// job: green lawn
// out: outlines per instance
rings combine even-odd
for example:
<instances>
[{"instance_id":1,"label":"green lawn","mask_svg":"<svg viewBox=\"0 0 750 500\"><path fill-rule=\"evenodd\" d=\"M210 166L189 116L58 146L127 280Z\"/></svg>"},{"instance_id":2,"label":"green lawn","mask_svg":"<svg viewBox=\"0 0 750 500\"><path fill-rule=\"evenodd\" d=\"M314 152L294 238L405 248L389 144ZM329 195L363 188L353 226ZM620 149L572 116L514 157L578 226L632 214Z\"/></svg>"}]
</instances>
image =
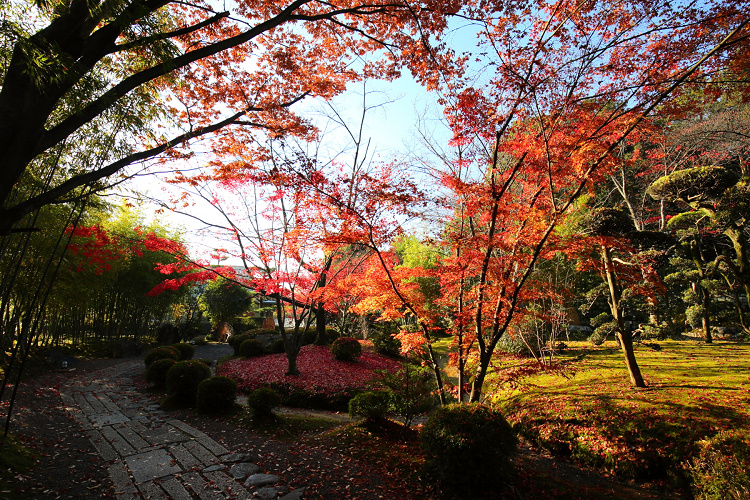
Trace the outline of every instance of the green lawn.
<instances>
[{"instance_id":1,"label":"green lawn","mask_svg":"<svg viewBox=\"0 0 750 500\"><path fill-rule=\"evenodd\" d=\"M724 429L746 429L750 423L750 344L718 341L710 346L694 340L658 341L659 351L643 345L636 348L636 357L649 387L642 389L631 389L621 353L612 341L597 348L583 342L575 342L558 358L567 369L560 373L545 372L528 375L517 384L497 383L509 371L525 373L518 368L529 362L511 358L498 363L492 400L500 407L522 436L558 454L568 455L585 463L606 468L622 475L643 479L671 479L678 483L684 482L683 464L696 452L696 442Z\"/></svg>"}]
</instances>

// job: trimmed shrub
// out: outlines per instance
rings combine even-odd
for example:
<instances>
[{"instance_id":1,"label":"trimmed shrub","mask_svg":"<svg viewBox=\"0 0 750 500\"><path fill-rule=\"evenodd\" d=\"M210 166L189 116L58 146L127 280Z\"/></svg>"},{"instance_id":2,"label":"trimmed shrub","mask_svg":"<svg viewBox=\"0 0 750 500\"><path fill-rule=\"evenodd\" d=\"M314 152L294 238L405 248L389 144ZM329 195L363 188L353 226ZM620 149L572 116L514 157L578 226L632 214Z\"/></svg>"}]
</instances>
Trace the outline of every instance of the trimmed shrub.
<instances>
[{"instance_id":1,"label":"trimmed shrub","mask_svg":"<svg viewBox=\"0 0 750 500\"><path fill-rule=\"evenodd\" d=\"M178 351L170 346L169 347L165 346L166 347L159 347L155 348L150 352L146 356L144 361L147 368L154 362L161 359L171 359L175 361L179 361L179 351Z\"/></svg>"},{"instance_id":2,"label":"trimmed shrub","mask_svg":"<svg viewBox=\"0 0 750 500\"><path fill-rule=\"evenodd\" d=\"M705 500L722 500L727 499L738 500L750 498L750 432L744 431L724 431L709 439L699 442L700 450L696 458L687 465L693 482L693 492L696 499Z\"/></svg>"},{"instance_id":3,"label":"trimmed shrub","mask_svg":"<svg viewBox=\"0 0 750 500\"><path fill-rule=\"evenodd\" d=\"M169 370L177 361L170 358L163 359L158 359L149 365L146 370L146 380L158 387L164 387L166 383L166 377Z\"/></svg>"},{"instance_id":4,"label":"trimmed shrub","mask_svg":"<svg viewBox=\"0 0 750 500\"><path fill-rule=\"evenodd\" d=\"M194 360L178 361L167 371L166 382L167 391L176 397L179 401L191 405L195 403L197 388L200 382L211 376L211 371L209 367L199 361Z\"/></svg>"},{"instance_id":5,"label":"trimmed shrub","mask_svg":"<svg viewBox=\"0 0 750 500\"><path fill-rule=\"evenodd\" d=\"M517 451L517 440L510 425L499 412L476 403L470 404L455 404L439 408L428 419L420 431L420 443L423 450L427 453L426 472L433 476L445 486L461 488L465 492L471 494L502 486L510 480L513 472L513 466L510 459Z\"/></svg>"},{"instance_id":6,"label":"trimmed shrub","mask_svg":"<svg viewBox=\"0 0 750 500\"><path fill-rule=\"evenodd\" d=\"M253 411L253 418L260 419L269 419L274 417L272 410L281 404L281 396L275 391L272 389L263 387L257 389L248 395L248 407Z\"/></svg>"},{"instance_id":7,"label":"trimmed shrub","mask_svg":"<svg viewBox=\"0 0 750 500\"><path fill-rule=\"evenodd\" d=\"M389 408L391 397L391 393L384 391L367 391L356 395L349 402L349 415L353 418L360 416L364 417L368 423L376 423L382 421Z\"/></svg>"},{"instance_id":8,"label":"trimmed shrub","mask_svg":"<svg viewBox=\"0 0 750 500\"><path fill-rule=\"evenodd\" d=\"M213 376L200 382L197 388L197 394L196 399L197 407L200 411L210 413L226 412L233 408L237 394L238 388L237 382L230 378L223 376Z\"/></svg>"},{"instance_id":9,"label":"trimmed shrub","mask_svg":"<svg viewBox=\"0 0 750 500\"><path fill-rule=\"evenodd\" d=\"M210 367L213 365L213 360L208 358L199 358L201 359L197 359L197 361L202 363Z\"/></svg>"},{"instance_id":10,"label":"trimmed shrub","mask_svg":"<svg viewBox=\"0 0 750 500\"><path fill-rule=\"evenodd\" d=\"M259 340L255 339L245 339L240 346L239 354L244 357L255 357L260 356L264 354L264 350L262 344Z\"/></svg>"},{"instance_id":11,"label":"trimmed shrub","mask_svg":"<svg viewBox=\"0 0 750 500\"><path fill-rule=\"evenodd\" d=\"M312 344L316 341L317 337L317 332L314 327L313 329L312 327L305 331L303 338L303 342L305 346L306 345Z\"/></svg>"},{"instance_id":12,"label":"trimmed shrub","mask_svg":"<svg viewBox=\"0 0 750 500\"><path fill-rule=\"evenodd\" d=\"M433 393L434 385L431 370L425 367L404 362L398 372L392 373L386 370L377 370L378 378L374 381L373 385L387 389L391 394L389 410L404 419L404 425L409 427L416 416L426 414L437 404L436 397Z\"/></svg>"},{"instance_id":13,"label":"trimmed shrub","mask_svg":"<svg viewBox=\"0 0 750 500\"><path fill-rule=\"evenodd\" d=\"M240 355L240 350L241 344L245 341L250 339L254 339L256 334L247 332L240 335L234 335L228 339L227 343L234 348L234 355Z\"/></svg>"},{"instance_id":14,"label":"trimmed shrub","mask_svg":"<svg viewBox=\"0 0 750 500\"><path fill-rule=\"evenodd\" d=\"M341 337L334 341L331 347L331 351L336 359L344 361L354 361L361 356L362 348L360 343L356 339L349 337Z\"/></svg>"},{"instance_id":15,"label":"trimmed shrub","mask_svg":"<svg viewBox=\"0 0 750 500\"><path fill-rule=\"evenodd\" d=\"M195 347L188 343L180 342L182 343L177 343L172 346L178 350L180 354L180 360L188 360L192 359L195 353Z\"/></svg>"},{"instance_id":16,"label":"trimmed shrub","mask_svg":"<svg viewBox=\"0 0 750 500\"><path fill-rule=\"evenodd\" d=\"M273 354L280 353L284 353L285 351L284 339L278 339L274 341L268 346L267 352Z\"/></svg>"},{"instance_id":17,"label":"trimmed shrub","mask_svg":"<svg viewBox=\"0 0 750 500\"><path fill-rule=\"evenodd\" d=\"M339 332L335 329L328 326L325 330L325 334L320 336L319 339L316 334L315 343L318 345L326 345L330 344L340 337Z\"/></svg>"},{"instance_id":18,"label":"trimmed shrub","mask_svg":"<svg viewBox=\"0 0 750 500\"><path fill-rule=\"evenodd\" d=\"M537 338L532 334L528 332L508 332L501 337L497 345L498 350L511 355L522 357L530 357L539 356L540 352Z\"/></svg>"},{"instance_id":19,"label":"trimmed shrub","mask_svg":"<svg viewBox=\"0 0 750 500\"><path fill-rule=\"evenodd\" d=\"M372 343L377 353L392 357L400 357L401 342L393 334L386 332L381 333L378 333L371 337Z\"/></svg>"}]
</instances>

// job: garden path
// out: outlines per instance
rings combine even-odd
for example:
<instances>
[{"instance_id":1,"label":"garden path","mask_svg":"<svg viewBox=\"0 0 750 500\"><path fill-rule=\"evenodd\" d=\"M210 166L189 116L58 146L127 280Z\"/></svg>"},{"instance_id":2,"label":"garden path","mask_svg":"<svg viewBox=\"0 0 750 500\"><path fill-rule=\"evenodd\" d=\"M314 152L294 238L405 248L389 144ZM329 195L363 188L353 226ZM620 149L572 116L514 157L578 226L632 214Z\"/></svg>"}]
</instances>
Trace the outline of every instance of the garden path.
<instances>
[{"instance_id":1,"label":"garden path","mask_svg":"<svg viewBox=\"0 0 750 500\"><path fill-rule=\"evenodd\" d=\"M168 416L152 399L136 390L133 379L143 371L143 360L130 358L102 369L72 378L61 394L66 409L81 426L103 460L109 462L108 472L115 486L117 500L142 498L188 500L198 499L249 498L292 500L302 498L304 487L293 490L279 484L281 477L262 470L252 462L252 456L239 450L229 450L206 434L182 421ZM210 345L197 347L195 357L216 359L232 352L227 345Z\"/></svg>"}]
</instances>

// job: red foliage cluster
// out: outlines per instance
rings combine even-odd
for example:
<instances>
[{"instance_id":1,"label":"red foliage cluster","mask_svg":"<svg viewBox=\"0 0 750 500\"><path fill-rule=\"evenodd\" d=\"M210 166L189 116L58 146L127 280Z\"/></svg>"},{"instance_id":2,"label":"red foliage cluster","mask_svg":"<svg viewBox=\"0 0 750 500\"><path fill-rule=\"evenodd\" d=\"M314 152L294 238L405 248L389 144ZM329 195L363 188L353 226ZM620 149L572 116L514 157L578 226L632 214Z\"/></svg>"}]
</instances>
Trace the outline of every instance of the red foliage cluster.
<instances>
[{"instance_id":1,"label":"red foliage cluster","mask_svg":"<svg viewBox=\"0 0 750 500\"><path fill-rule=\"evenodd\" d=\"M263 386L279 384L293 386L309 392L334 394L351 389L365 388L367 384L374 376L374 370L383 369L395 372L400 366L398 361L376 354L370 349L364 348L368 343L363 343L363 352L358 362L347 362L336 360L328 347L311 345L301 347L297 363L300 372L300 376L285 376L288 366L285 354L277 354L248 359L240 359L228 361L221 366L217 374L236 379L241 391L247 392Z\"/></svg>"},{"instance_id":2,"label":"red foliage cluster","mask_svg":"<svg viewBox=\"0 0 750 500\"><path fill-rule=\"evenodd\" d=\"M119 241L104 229L97 225L86 227L67 228L66 233L72 233L72 239L68 246L68 250L82 259L75 268L75 272L82 272L88 269L92 270L98 275L111 269L111 261L122 259L126 251Z\"/></svg>"}]
</instances>

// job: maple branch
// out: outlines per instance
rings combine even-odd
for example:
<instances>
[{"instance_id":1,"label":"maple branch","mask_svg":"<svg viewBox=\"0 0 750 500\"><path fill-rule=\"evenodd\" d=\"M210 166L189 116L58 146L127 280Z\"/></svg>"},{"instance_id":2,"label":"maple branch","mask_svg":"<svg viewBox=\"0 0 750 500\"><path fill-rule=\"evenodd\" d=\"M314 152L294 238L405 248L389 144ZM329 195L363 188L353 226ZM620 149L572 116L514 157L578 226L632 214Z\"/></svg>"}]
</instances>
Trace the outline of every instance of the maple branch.
<instances>
[{"instance_id":1,"label":"maple branch","mask_svg":"<svg viewBox=\"0 0 750 500\"><path fill-rule=\"evenodd\" d=\"M156 34L143 38L138 39L127 43L116 45L112 53L119 52L150 44L155 42L186 35L192 33L217 22L225 18L229 17L229 11L224 11L213 16L197 24L169 32Z\"/></svg>"},{"instance_id":2,"label":"maple branch","mask_svg":"<svg viewBox=\"0 0 750 500\"><path fill-rule=\"evenodd\" d=\"M259 108L248 108L214 124L182 134L158 146L129 155L102 168L74 176L57 186L45 192L31 198L8 209L0 211L9 220L16 220L34 210L52 202L78 187L92 183L115 173L133 163L151 158L182 142L214 132L232 123L239 117L251 111L259 111ZM1 235L6 227L0 226Z\"/></svg>"},{"instance_id":3,"label":"maple branch","mask_svg":"<svg viewBox=\"0 0 750 500\"><path fill-rule=\"evenodd\" d=\"M34 156L38 155L102 113L111 106L111 104L139 86L200 60L242 44L264 33L289 21L293 11L312 0L296 0L274 17L263 22L240 34L217 41L128 76L88 104L74 115L68 117L42 135L33 151ZM115 25L111 24L96 31L93 36L109 27ZM102 57L98 56L96 61Z\"/></svg>"}]
</instances>

